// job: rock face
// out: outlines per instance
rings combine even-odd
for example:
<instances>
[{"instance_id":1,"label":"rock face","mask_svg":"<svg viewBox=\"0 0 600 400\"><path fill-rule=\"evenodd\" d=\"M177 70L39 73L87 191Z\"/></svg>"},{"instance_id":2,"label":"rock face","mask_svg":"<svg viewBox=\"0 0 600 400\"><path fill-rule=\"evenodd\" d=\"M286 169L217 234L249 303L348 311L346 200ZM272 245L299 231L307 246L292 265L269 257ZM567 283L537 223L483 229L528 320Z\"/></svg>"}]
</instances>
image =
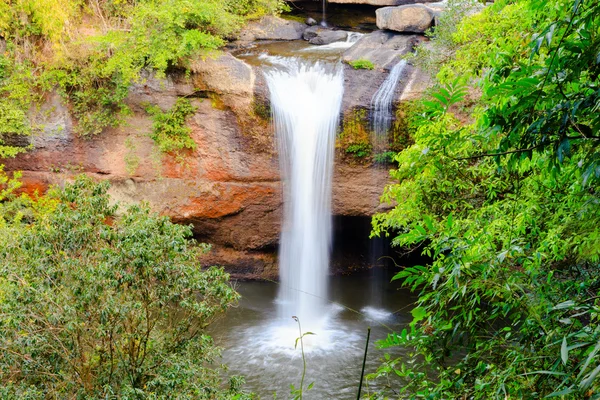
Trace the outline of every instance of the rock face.
<instances>
[{"instance_id":1,"label":"rock face","mask_svg":"<svg viewBox=\"0 0 600 400\"><path fill-rule=\"evenodd\" d=\"M249 23L242 31L239 36L239 41L250 42L256 40L296 40L301 39L304 31L308 26L304 24L296 21L291 21L273 16L266 16L257 21Z\"/></svg>"},{"instance_id":2,"label":"rock face","mask_svg":"<svg viewBox=\"0 0 600 400\"><path fill-rule=\"evenodd\" d=\"M316 45L324 45L339 41L343 41L347 39L348 33L344 31L334 30L318 26L312 26L304 31L303 36L304 40L306 40L310 43Z\"/></svg>"},{"instance_id":3,"label":"rock face","mask_svg":"<svg viewBox=\"0 0 600 400\"><path fill-rule=\"evenodd\" d=\"M76 174L84 172L99 179L108 179L112 184L110 193L121 205L146 200L154 210L178 222L192 224L198 239L214 245L214 250L204 262L208 265L222 264L237 276L272 278L277 274L275 250L278 243L282 216L282 195L277 156L264 143L272 141L272 132L267 122L256 119L248 122L246 107L252 104L257 78L251 67L227 54L194 62L191 77L173 76L160 81L149 75L143 84L138 84L131 89L128 103L133 112L124 125L91 138L80 138L73 133L74 120L58 95L49 96L40 113L44 118L44 131L32 138L33 150L5 162L7 171L23 170L24 192L42 192L54 184L62 185ZM382 209L379 203L380 193L389 178L386 169L336 163L333 188L333 211L335 215L354 216L369 216ZM181 96L189 97L198 111L187 121L197 148L178 155L160 153L149 136L152 129L152 119L144 112L145 104L154 104L166 110Z\"/></svg>"},{"instance_id":4,"label":"rock face","mask_svg":"<svg viewBox=\"0 0 600 400\"><path fill-rule=\"evenodd\" d=\"M376 10L377 26L380 29L385 29L400 32L419 33L423 33L432 26L434 19L434 11L428 7L421 4L414 5L408 5L397 7L385 7Z\"/></svg>"},{"instance_id":5,"label":"rock face","mask_svg":"<svg viewBox=\"0 0 600 400\"><path fill-rule=\"evenodd\" d=\"M387 31L376 31L365 35L359 39L356 43L343 54L343 61L348 62L364 59L371 61L377 68L390 69L399 61L399 57L411 51L416 44L422 39L418 36L414 35L400 35Z\"/></svg>"}]
</instances>

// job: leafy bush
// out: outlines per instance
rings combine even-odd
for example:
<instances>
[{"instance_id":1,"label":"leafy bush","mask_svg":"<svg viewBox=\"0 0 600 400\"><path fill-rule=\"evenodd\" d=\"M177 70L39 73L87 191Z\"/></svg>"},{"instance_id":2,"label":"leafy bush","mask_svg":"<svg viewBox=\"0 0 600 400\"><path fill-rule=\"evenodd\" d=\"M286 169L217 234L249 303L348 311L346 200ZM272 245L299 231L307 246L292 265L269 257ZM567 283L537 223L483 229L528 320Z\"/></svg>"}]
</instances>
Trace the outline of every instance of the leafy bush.
<instances>
[{"instance_id":1,"label":"leafy bush","mask_svg":"<svg viewBox=\"0 0 600 400\"><path fill-rule=\"evenodd\" d=\"M371 155L371 146L368 144L364 144L361 143L357 144L352 144L347 147L345 151L349 154L353 154L354 156L359 158L363 158L367 157Z\"/></svg>"},{"instance_id":2,"label":"leafy bush","mask_svg":"<svg viewBox=\"0 0 600 400\"><path fill-rule=\"evenodd\" d=\"M187 98L179 98L171 109L167 112L163 112L157 107L151 107L147 109L153 117L153 130L151 137L162 152L178 152L184 149L189 149L194 150L197 145L190 136L191 129L186 124L186 119L195 113L196 109Z\"/></svg>"},{"instance_id":3,"label":"leafy bush","mask_svg":"<svg viewBox=\"0 0 600 400\"><path fill-rule=\"evenodd\" d=\"M346 155L350 155L361 160L371 155L372 151L371 136L371 132L368 128L368 111L365 109L356 109L345 114L340 133L337 140L336 145L342 152L342 156Z\"/></svg>"},{"instance_id":4,"label":"leafy bush","mask_svg":"<svg viewBox=\"0 0 600 400\"><path fill-rule=\"evenodd\" d=\"M373 70L375 66L374 65L371 61L364 59L358 59L360 60L351 61L350 60L349 65L355 69L362 69Z\"/></svg>"},{"instance_id":5,"label":"leafy bush","mask_svg":"<svg viewBox=\"0 0 600 400\"><path fill-rule=\"evenodd\" d=\"M119 0L83 1L54 0L40 1L25 0L0 3L0 36L7 41L7 59L14 60L14 66L8 69L4 68L5 62L0 61L0 76L17 83L27 89L17 95L6 95L0 86L0 102L9 97L22 103L16 110L12 101L9 108L0 107L0 122L8 120L18 133L25 132L28 125L27 111L33 100L32 94L42 94L58 87L65 100L70 104L77 120L76 131L82 136L98 134L106 128L119 125L129 110L124 100L132 82L140 81L142 69L152 69L158 77L163 77L169 68L187 69L190 59L222 47L228 38L234 37L248 19L257 18L267 13L277 13L287 8L282 0L246 0L242 1L198 0L139 1Z\"/></svg>"},{"instance_id":6,"label":"leafy bush","mask_svg":"<svg viewBox=\"0 0 600 400\"><path fill-rule=\"evenodd\" d=\"M378 153L373 155L373 160L375 163L382 164L392 163L397 153L392 151L386 151L388 152Z\"/></svg>"},{"instance_id":7,"label":"leafy bush","mask_svg":"<svg viewBox=\"0 0 600 400\"><path fill-rule=\"evenodd\" d=\"M233 392L221 390L218 370L211 367L219 354L205 330L206 326L238 297L228 283L228 276L219 268L199 268L199 258L207 247L190 242L191 228L170 223L168 219L151 213L146 205L130 206L119 217L107 194L107 183L95 184L83 176L61 190L55 189L46 197L35 200L15 198L0 207L0 397L9 399L78 398L92 399L117 398L167 399L177 393L178 398L211 399L233 396Z\"/></svg>"},{"instance_id":8,"label":"leafy bush","mask_svg":"<svg viewBox=\"0 0 600 400\"><path fill-rule=\"evenodd\" d=\"M420 293L409 328L389 336L380 346L405 346L409 353L401 359L388 358L371 379L399 377L394 389L407 398L467 398L480 399L513 398L531 399L546 398L593 399L600 393L600 309L598 268L600 260L600 194L597 183L600 177L598 140L593 133L600 129L597 109L598 65L596 61L600 45L597 32L600 5L594 1L575 1L570 8L553 1L496 2L480 15L464 19L455 32L469 33L456 53L455 61L464 56L466 81L480 79L483 99L468 119L454 113L467 95L464 84L448 75L438 75L440 83L418 116L415 143L396 157L399 167L391 173L398 183L385 188L384 200L397 204L392 211L374 218L374 233L399 232L392 241L399 246L423 246L424 253L433 260L430 264L406 268L394 277ZM501 26L510 26L510 36L500 30L481 42L481 21L493 15ZM481 51L492 57L480 59Z\"/></svg>"}]
</instances>

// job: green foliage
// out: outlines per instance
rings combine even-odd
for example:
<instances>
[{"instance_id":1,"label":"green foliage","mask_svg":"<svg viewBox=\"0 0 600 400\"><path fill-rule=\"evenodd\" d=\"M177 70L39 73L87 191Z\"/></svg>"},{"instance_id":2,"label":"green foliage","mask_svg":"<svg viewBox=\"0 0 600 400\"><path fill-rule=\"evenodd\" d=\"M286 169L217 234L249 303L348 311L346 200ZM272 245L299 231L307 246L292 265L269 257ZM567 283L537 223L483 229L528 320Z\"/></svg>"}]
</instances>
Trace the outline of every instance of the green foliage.
<instances>
[{"instance_id":1,"label":"green foliage","mask_svg":"<svg viewBox=\"0 0 600 400\"><path fill-rule=\"evenodd\" d=\"M422 102L414 101L402 101L396 106L395 118L392 124L390 132L391 140L389 150L395 152L399 152L403 150L413 143L413 137L419 125L418 115L423 112L423 107Z\"/></svg>"},{"instance_id":2,"label":"green foliage","mask_svg":"<svg viewBox=\"0 0 600 400\"><path fill-rule=\"evenodd\" d=\"M355 69L362 69L373 70L375 66L372 62L366 59L357 59L359 60L351 61L350 60L349 65Z\"/></svg>"},{"instance_id":3,"label":"green foliage","mask_svg":"<svg viewBox=\"0 0 600 400\"><path fill-rule=\"evenodd\" d=\"M369 157L372 153L371 132L368 126L368 111L365 109L357 109L345 114L342 124L342 128L338 138L336 146L342 150L344 155L351 155L356 158L361 159Z\"/></svg>"},{"instance_id":4,"label":"green foliage","mask_svg":"<svg viewBox=\"0 0 600 400\"><path fill-rule=\"evenodd\" d=\"M420 293L409 328L389 336L380 346L405 346L409 354L401 359L388 358L369 379L398 378L396 385L401 397L434 399L457 398L489 399L502 398L597 398L600 392L600 309L598 268L600 264L600 197L596 175L598 115L599 22L600 6L594 1L575 1L570 8L559 2L522 1L509 4L498 2L479 15L468 18L457 27L457 32L470 32L455 54L458 61L460 49L465 48L465 79L479 78L484 95L481 106L473 109L469 125L461 115L454 114L465 100L465 85L449 75L438 75L441 83L416 117L415 143L395 157L399 165L392 175L398 183L387 187L383 200L397 204L392 211L374 217L374 234L396 233L392 243L399 246L421 246L432 263L406 268L394 277ZM497 30L478 52L471 47L483 33L479 22L493 15L511 31ZM534 25L539 32L530 47L523 42ZM507 37L500 52L495 36ZM480 51L496 56L479 59Z\"/></svg>"},{"instance_id":5,"label":"green foliage","mask_svg":"<svg viewBox=\"0 0 600 400\"><path fill-rule=\"evenodd\" d=\"M554 156L552 167L560 169L563 162L573 154L586 154L581 160L582 178L585 183L600 181L600 115L599 111L600 99L599 77L600 73L600 35L597 30L600 25L600 6L597 1L575 1L572 7L552 12L545 17L546 5L540 2L532 2L532 9L542 17L543 29L536 34L528 60L522 60L516 69L506 58L490 71L488 83L484 87L484 93L490 105L485 117L490 129L502 130L505 134L498 148L498 152L511 152L513 162L536 151L551 151Z\"/></svg>"},{"instance_id":6,"label":"green foliage","mask_svg":"<svg viewBox=\"0 0 600 400\"><path fill-rule=\"evenodd\" d=\"M236 393L221 389L218 370L211 368L219 353L204 328L238 297L228 283L228 276L219 268L201 269L198 262L206 247L189 240L191 230L150 212L147 205L131 205L118 216L107 194L108 184L93 184L90 179L81 177L61 190L55 189L46 197L35 200L23 197L3 203L0 214L0 397L9 399L80 398L90 399L111 398L170 399L175 392L180 399L232 398Z\"/></svg>"},{"instance_id":7,"label":"green foliage","mask_svg":"<svg viewBox=\"0 0 600 400\"><path fill-rule=\"evenodd\" d=\"M227 0L225 2L228 9L231 13L244 16L247 19L255 19L268 14L279 14L283 12L287 12L291 10L290 6L283 0Z\"/></svg>"},{"instance_id":8,"label":"green foliage","mask_svg":"<svg viewBox=\"0 0 600 400\"><path fill-rule=\"evenodd\" d=\"M172 108L166 112L162 112L157 106L148 108L148 112L154 117L153 130L151 136L162 152L179 152L185 149L195 150L197 145L190 136L191 129L186 124L186 119L195 113L196 109L187 98L178 98L176 102Z\"/></svg>"},{"instance_id":9,"label":"green foliage","mask_svg":"<svg viewBox=\"0 0 600 400\"><path fill-rule=\"evenodd\" d=\"M107 128L119 125L129 111L125 101L130 84L141 81L143 69L153 70L160 79L170 69L188 69L190 60L220 48L241 29L247 19L256 18L268 13L277 13L287 8L282 0L245 0L241 1L199 0L138 1L122 0L78 1L58 0L0 2L0 37L7 39L8 49L5 59L0 57L0 77L23 89L10 96L3 96L4 90L0 82L0 125L11 133L28 133L29 125L27 111L34 100L32 93L42 94L57 88L69 104L78 122L74 129L82 136L98 134ZM16 149L0 147L1 152L13 155ZM9 59L15 62L8 71L6 66ZM0 141L5 132L0 130Z\"/></svg>"},{"instance_id":10,"label":"green foliage","mask_svg":"<svg viewBox=\"0 0 600 400\"><path fill-rule=\"evenodd\" d=\"M28 112L29 104L32 99L32 95L29 91L28 83L32 78L31 71L27 66L18 64L11 60L4 54L0 54L0 159L14 156L26 150L26 148L6 144L6 139L12 137L19 136L28 136L31 132L31 127L28 118Z\"/></svg>"},{"instance_id":11,"label":"green foliage","mask_svg":"<svg viewBox=\"0 0 600 400\"><path fill-rule=\"evenodd\" d=\"M360 143L358 144L352 144L347 147L345 151L347 154L351 154L358 158L364 158L370 156L371 154L372 149L370 144L366 144Z\"/></svg>"},{"instance_id":12,"label":"green foliage","mask_svg":"<svg viewBox=\"0 0 600 400\"><path fill-rule=\"evenodd\" d=\"M393 162L396 155L396 152L392 151L386 151L388 152L378 153L373 155L373 160L375 163L382 164L392 163Z\"/></svg>"}]
</instances>

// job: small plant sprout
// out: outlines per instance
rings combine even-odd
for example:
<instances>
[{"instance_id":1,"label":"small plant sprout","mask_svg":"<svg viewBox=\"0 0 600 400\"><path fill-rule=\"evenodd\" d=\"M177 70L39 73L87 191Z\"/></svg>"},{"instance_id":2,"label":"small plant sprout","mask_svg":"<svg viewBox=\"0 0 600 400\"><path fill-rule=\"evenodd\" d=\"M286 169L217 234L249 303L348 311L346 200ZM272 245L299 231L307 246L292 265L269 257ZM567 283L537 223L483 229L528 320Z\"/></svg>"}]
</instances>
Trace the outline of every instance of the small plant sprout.
<instances>
[{"instance_id":1,"label":"small plant sprout","mask_svg":"<svg viewBox=\"0 0 600 400\"><path fill-rule=\"evenodd\" d=\"M296 315L291 317L297 322L300 336L295 340L295 349L297 348L298 342L300 342L301 354L302 356L303 366L300 387L296 389L292 383L291 388L291 393L294 400L301 400L303 397L304 386L304 382L306 371L306 360L304 350L303 340L304 336L311 335L316 335L312 332L308 332L302 333L301 324L299 319ZM306 389L307 391L313 388L314 382L311 382Z\"/></svg>"}]
</instances>

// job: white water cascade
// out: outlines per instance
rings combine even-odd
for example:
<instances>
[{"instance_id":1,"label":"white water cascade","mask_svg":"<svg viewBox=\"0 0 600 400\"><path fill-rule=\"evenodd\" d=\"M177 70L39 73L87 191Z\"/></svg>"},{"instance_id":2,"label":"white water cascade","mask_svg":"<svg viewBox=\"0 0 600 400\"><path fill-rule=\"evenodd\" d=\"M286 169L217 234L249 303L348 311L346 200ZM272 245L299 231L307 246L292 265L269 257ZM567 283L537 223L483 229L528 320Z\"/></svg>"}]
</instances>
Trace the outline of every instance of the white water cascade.
<instances>
[{"instance_id":1,"label":"white water cascade","mask_svg":"<svg viewBox=\"0 0 600 400\"><path fill-rule=\"evenodd\" d=\"M279 316L293 323L291 317L296 316L300 319L303 331L322 329L323 318L326 314L327 283L331 235L331 186L335 138L339 117L343 92L343 70L339 66L333 67L317 63L310 65L291 58L286 69L270 71L265 74L270 92L272 112L279 147L281 169L284 179L284 218L280 243L279 260L280 267Z\"/></svg>"},{"instance_id":2,"label":"white water cascade","mask_svg":"<svg viewBox=\"0 0 600 400\"><path fill-rule=\"evenodd\" d=\"M372 119L372 127L374 136L373 140L376 147L387 146L388 142L387 135L393 119L393 103L395 91L403 71L406 65L406 60L400 60L391 70L386 79L373 96L371 101Z\"/></svg>"}]
</instances>

